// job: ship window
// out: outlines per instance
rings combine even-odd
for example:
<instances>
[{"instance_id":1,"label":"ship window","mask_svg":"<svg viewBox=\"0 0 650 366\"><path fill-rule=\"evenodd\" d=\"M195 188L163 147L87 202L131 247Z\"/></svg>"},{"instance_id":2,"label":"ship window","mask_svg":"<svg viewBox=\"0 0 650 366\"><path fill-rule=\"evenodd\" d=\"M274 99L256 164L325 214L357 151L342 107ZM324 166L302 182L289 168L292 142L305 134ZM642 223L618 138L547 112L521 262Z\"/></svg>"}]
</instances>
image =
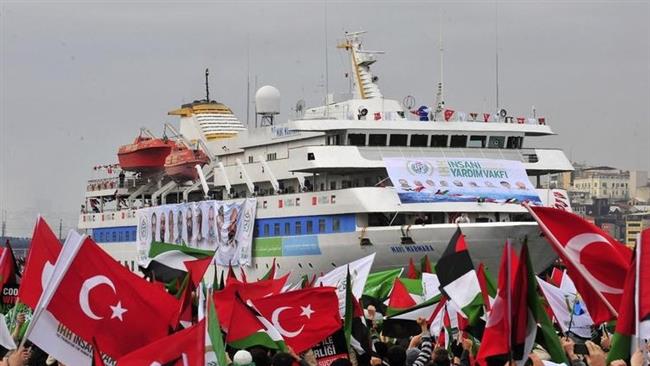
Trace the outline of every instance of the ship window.
<instances>
[{"instance_id":1,"label":"ship window","mask_svg":"<svg viewBox=\"0 0 650 366\"><path fill-rule=\"evenodd\" d=\"M269 236L270 234L269 228L269 224L264 224L264 236Z\"/></svg>"},{"instance_id":2,"label":"ship window","mask_svg":"<svg viewBox=\"0 0 650 366\"><path fill-rule=\"evenodd\" d=\"M333 181L330 181L330 190L336 190L337 182L335 180L331 180Z\"/></svg>"},{"instance_id":3,"label":"ship window","mask_svg":"<svg viewBox=\"0 0 650 366\"><path fill-rule=\"evenodd\" d=\"M391 134L390 137L390 141L389 145L392 146L407 146L407 135L405 134Z\"/></svg>"},{"instance_id":4,"label":"ship window","mask_svg":"<svg viewBox=\"0 0 650 366\"><path fill-rule=\"evenodd\" d=\"M471 136L469 140L469 142L468 147L473 148L484 148L486 147L486 143L487 137L485 136Z\"/></svg>"},{"instance_id":5,"label":"ship window","mask_svg":"<svg viewBox=\"0 0 650 366\"><path fill-rule=\"evenodd\" d=\"M521 137L515 136L511 136L507 138L507 143L506 147L509 149L516 149L521 148L523 142L523 138Z\"/></svg>"},{"instance_id":6,"label":"ship window","mask_svg":"<svg viewBox=\"0 0 650 366\"><path fill-rule=\"evenodd\" d=\"M466 147L467 145L467 136L465 135L451 135L450 147Z\"/></svg>"},{"instance_id":7,"label":"ship window","mask_svg":"<svg viewBox=\"0 0 650 366\"><path fill-rule=\"evenodd\" d=\"M410 146L413 147L427 147L428 143L428 135L414 134L412 136L411 134L411 139Z\"/></svg>"},{"instance_id":8,"label":"ship window","mask_svg":"<svg viewBox=\"0 0 650 366\"><path fill-rule=\"evenodd\" d=\"M326 224L325 219L319 219L318 221L319 229L319 233L324 233L326 230Z\"/></svg>"},{"instance_id":9,"label":"ship window","mask_svg":"<svg viewBox=\"0 0 650 366\"><path fill-rule=\"evenodd\" d=\"M302 233L302 223L299 221L298 220L295 224L295 235L301 235Z\"/></svg>"},{"instance_id":10,"label":"ship window","mask_svg":"<svg viewBox=\"0 0 650 366\"><path fill-rule=\"evenodd\" d=\"M253 156L248 156L248 163L253 163Z\"/></svg>"},{"instance_id":11,"label":"ship window","mask_svg":"<svg viewBox=\"0 0 650 366\"><path fill-rule=\"evenodd\" d=\"M505 143L505 137L503 136L491 136L489 139L489 148L503 148Z\"/></svg>"},{"instance_id":12,"label":"ship window","mask_svg":"<svg viewBox=\"0 0 650 366\"><path fill-rule=\"evenodd\" d=\"M284 235L289 235L291 234L291 230L290 226L291 226L289 222L287 222L286 224L285 222L284 229Z\"/></svg>"},{"instance_id":13,"label":"ship window","mask_svg":"<svg viewBox=\"0 0 650 366\"><path fill-rule=\"evenodd\" d=\"M275 223L274 226L274 236L279 236L280 234L280 225L279 223Z\"/></svg>"},{"instance_id":14,"label":"ship window","mask_svg":"<svg viewBox=\"0 0 650 366\"><path fill-rule=\"evenodd\" d=\"M364 134L348 134L348 145L353 146L365 146L366 144L366 135Z\"/></svg>"},{"instance_id":15,"label":"ship window","mask_svg":"<svg viewBox=\"0 0 650 366\"><path fill-rule=\"evenodd\" d=\"M334 217L332 223L332 231L335 232L339 232L340 230L340 218L338 218Z\"/></svg>"},{"instance_id":16,"label":"ship window","mask_svg":"<svg viewBox=\"0 0 650 366\"><path fill-rule=\"evenodd\" d=\"M369 146L386 146L387 139L387 135L383 134L370 134L369 137Z\"/></svg>"},{"instance_id":17,"label":"ship window","mask_svg":"<svg viewBox=\"0 0 650 366\"><path fill-rule=\"evenodd\" d=\"M309 220L308 220L306 224L306 233L308 234L312 234L313 232L313 221Z\"/></svg>"},{"instance_id":18,"label":"ship window","mask_svg":"<svg viewBox=\"0 0 650 366\"><path fill-rule=\"evenodd\" d=\"M430 146L433 147L447 147L447 143L448 137L447 135L432 135L431 137L431 141Z\"/></svg>"},{"instance_id":19,"label":"ship window","mask_svg":"<svg viewBox=\"0 0 650 366\"><path fill-rule=\"evenodd\" d=\"M269 161L276 160L277 156L277 153L268 153L267 156L267 161Z\"/></svg>"}]
</instances>

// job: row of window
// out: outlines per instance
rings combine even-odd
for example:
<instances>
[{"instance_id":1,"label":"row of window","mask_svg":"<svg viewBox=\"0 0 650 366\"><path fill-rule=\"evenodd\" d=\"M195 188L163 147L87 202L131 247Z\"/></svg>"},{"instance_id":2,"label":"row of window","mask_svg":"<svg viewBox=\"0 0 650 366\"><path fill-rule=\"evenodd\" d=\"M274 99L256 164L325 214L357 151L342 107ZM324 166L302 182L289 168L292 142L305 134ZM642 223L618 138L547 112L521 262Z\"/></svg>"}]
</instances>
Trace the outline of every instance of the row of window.
<instances>
[{"instance_id":1,"label":"row of window","mask_svg":"<svg viewBox=\"0 0 650 366\"><path fill-rule=\"evenodd\" d=\"M356 134L352 133L347 135L348 139L348 145L355 146L399 146L422 147L443 147L462 148L466 147L475 148L499 148L518 149L523 146L523 136L486 136L476 135L472 136L462 135L437 135L415 134L410 135L404 134ZM334 144L332 139L328 139L328 144Z\"/></svg>"},{"instance_id":2,"label":"row of window","mask_svg":"<svg viewBox=\"0 0 650 366\"><path fill-rule=\"evenodd\" d=\"M612 188L623 188L623 187L627 188L628 187L628 183L611 183L608 185ZM579 188L591 188L591 183L576 183L576 187ZM607 182L602 182L601 185L602 188L607 188L608 186ZM599 185L595 182L592 186L596 187Z\"/></svg>"},{"instance_id":3,"label":"row of window","mask_svg":"<svg viewBox=\"0 0 650 366\"><path fill-rule=\"evenodd\" d=\"M92 234L93 240L98 243L123 242L132 242L136 241L136 229L135 225L130 227L121 227L103 228L99 228L93 229Z\"/></svg>"},{"instance_id":4,"label":"row of window","mask_svg":"<svg viewBox=\"0 0 650 366\"><path fill-rule=\"evenodd\" d=\"M332 233L351 232L356 230L355 215L333 215L311 216L298 217L275 219L257 219L255 223L254 236L257 237L283 236L291 236Z\"/></svg>"}]
</instances>

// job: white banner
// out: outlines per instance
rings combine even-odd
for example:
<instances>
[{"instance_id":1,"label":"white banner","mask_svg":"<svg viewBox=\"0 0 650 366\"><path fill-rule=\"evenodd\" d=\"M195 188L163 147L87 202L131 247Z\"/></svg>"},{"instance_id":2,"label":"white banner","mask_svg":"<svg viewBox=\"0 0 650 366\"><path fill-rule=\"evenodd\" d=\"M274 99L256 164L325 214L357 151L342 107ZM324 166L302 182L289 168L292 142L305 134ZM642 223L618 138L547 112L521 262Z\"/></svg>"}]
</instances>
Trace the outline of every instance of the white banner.
<instances>
[{"instance_id":1,"label":"white banner","mask_svg":"<svg viewBox=\"0 0 650 366\"><path fill-rule=\"evenodd\" d=\"M385 166L402 203L447 202L484 202L541 204L540 198L530 181L523 165L520 161L464 158L383 158Z\"/></svg>"},{"instance_id":2,"label":"white banner","mask_svg":"<svg viewBox=\"0 0 650 366\"><path fill-rule=\"evenodd\" d=\"M224 266L250 265L252 252L252 241L256 209L256 199L251 198L233 202L215 201L205 201L165 205L137 210L138 227L136 240L139 263L144 264L148 258L150 245L152 241L177 244L200 249L215 250L215 260L217 264Z\"/></svg>"}]
</instances>

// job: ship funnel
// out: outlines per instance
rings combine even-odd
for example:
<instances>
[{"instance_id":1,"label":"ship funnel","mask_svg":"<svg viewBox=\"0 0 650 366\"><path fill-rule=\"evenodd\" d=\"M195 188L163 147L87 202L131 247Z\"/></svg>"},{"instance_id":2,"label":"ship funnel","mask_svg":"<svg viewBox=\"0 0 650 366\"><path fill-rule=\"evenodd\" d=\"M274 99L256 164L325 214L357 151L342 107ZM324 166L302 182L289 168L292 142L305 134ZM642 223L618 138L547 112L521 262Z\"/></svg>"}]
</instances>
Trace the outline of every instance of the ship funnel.
<instances>
[{"instance_id":1,"label":"ship funnel","mask_svg":"<svg viewBox=\"0 0 650 366\"><path fill-rule=\"evenodd\" d=\"M273 125L274 116L280 113L280 93L278 89L269 85L265 85L258 89L255 95L256 114L261 116L261 126Z\"/></svg>"}]
</instances>

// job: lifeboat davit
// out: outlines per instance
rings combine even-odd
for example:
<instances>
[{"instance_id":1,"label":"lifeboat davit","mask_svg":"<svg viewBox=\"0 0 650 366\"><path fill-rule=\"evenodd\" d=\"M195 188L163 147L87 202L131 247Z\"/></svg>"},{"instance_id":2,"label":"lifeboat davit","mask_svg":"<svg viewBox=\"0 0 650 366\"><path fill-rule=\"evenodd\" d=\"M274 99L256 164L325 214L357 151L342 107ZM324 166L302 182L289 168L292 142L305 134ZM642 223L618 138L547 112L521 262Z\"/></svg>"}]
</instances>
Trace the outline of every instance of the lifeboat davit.
<instances>
[{"instance_id":1,"label":"lifeboat davit","mask_svg":"<svg viewBox=\"0 0 650 366\"><path fill-rule=\"evenodd\" d=\"M153 172L160 171L164 168L165 160L171 152L172 148L176 145L174 141L164 138L160 139L146 136L138 136L132 144L124 145L119 148L118 153L118 158L120 166L123 170L141 172Z\"/></svg>"},{"instance_id":2,"label":"lifeboat davit","mask_svg":"<svg viewBox=\"0 0 650 366\"><path fill-rule=\"evenodd\" d=\"M209 162L209 157L204 152L199 149L189 149L184 146L176 146L165 160L164 169L165 167L165 174L176 180L196 180L198 177L198 173L195 167L197 164L203 166Z\"/></svg>"}]
</instances>

